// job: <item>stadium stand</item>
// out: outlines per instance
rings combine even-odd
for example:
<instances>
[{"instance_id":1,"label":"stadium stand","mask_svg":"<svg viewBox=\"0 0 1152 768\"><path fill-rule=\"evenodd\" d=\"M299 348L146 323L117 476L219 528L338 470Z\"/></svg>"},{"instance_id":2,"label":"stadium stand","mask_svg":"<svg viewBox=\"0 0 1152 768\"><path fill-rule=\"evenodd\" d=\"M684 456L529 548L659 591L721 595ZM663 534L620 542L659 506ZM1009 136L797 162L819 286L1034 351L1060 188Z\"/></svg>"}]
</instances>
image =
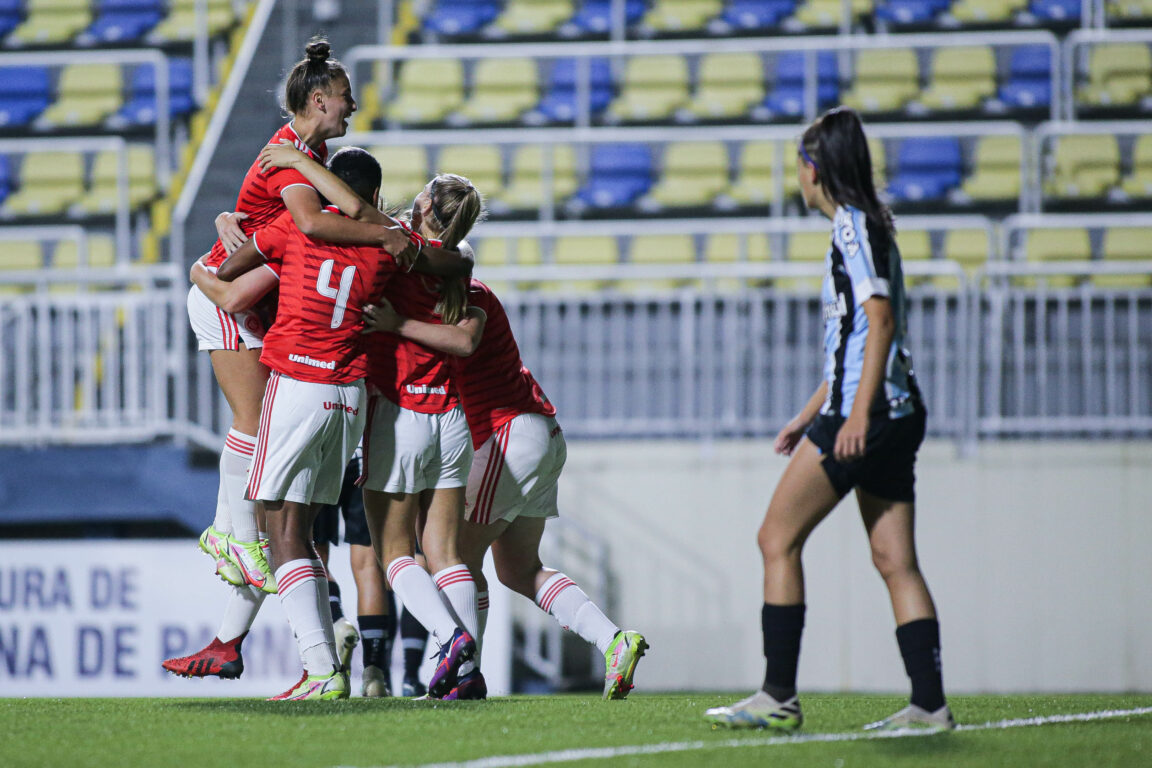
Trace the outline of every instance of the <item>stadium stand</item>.
<instances>
[{"instance_id":1,"label":"stadium stand","mask_svg":"<svg viewBox=\"0 0 1152 768\"><path fill-rule=\"evenodd\" d=\"M26 127L48 107L52 100L51 86L48 68L40 66L23 66L0 68L0 129L7 131L19 131Z\"/></svg>"},{"instance_id":2,"label":"stadium stand","mask_svg":"<svg viewBox=\"0 0 1152 768\"><path fill-rule=\"evenodd\" d=\"M96 5L98 14L91 26L77 36L76 41L77 45L105 45L139 41L165 17L166 5L160 0L97 0Z\"/></svg>"}]
</instances>

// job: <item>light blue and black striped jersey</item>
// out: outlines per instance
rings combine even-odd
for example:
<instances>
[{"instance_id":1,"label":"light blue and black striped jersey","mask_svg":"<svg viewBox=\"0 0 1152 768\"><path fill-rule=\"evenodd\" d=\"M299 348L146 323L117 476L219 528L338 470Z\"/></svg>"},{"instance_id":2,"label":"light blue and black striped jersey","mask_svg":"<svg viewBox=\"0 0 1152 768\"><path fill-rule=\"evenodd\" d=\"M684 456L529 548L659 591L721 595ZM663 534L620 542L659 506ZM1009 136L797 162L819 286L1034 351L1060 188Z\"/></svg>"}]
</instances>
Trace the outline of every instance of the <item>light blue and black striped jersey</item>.
<instances>
[{"instance_id":1,"label":"light blue and black striped jersey","mask_svg":"<svg viewBox=\"0 0 1152 768\"><path fill-rule=\"evenodd\" d=\"M901 259L892 235L885 228L870 226L863 212L850 206L839 206L833 219L831 244L826 257L826 272L822 287L823 314L825 323L824 342L825 361L824 374L829 394L820 412L847 417L851 410L860 381L864 357L865 342L869 329L868 320L862 306L867 299L877 295L890 300L895 328L886 368L883 395L885 407L878 396L872 412L885 408L889 418L899 418L913 412L913 394L916 390L910 356L904 348L906 332L906 308Z\"/></svg>"}]
</instances>

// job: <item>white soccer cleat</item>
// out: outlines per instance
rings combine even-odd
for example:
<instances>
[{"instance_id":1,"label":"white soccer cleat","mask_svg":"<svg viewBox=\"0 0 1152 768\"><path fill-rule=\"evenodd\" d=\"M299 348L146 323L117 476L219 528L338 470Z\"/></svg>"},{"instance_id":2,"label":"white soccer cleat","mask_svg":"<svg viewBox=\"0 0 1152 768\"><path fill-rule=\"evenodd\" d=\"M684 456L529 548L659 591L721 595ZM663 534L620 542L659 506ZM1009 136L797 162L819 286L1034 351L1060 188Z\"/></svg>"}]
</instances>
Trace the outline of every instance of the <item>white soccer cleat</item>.
<instances>
[{"instance_id":1,"label":"white soccer cleat","mask_svg":"<svg viewBox=\"0 0 1152 768\"><path fill-rule=\"evenodd\" d=\"M917 730L939 732L956 729L956 724L948 705L944 706L934 712L930 712L916 705L910 705L885 719L865 725L864 730L888 731L897 730Z\"/></svg>"},{"instance_id":2,"label":"white soccer cleat","mask_svg":"<svg viewBox=\"0 0 1152 768\"><path fill-rule=\"evenodd\" d=\"M802 725L803 717L796 695L784 702L779 702L761 689L748 698L727 706L708 709L704 714L705 718L715 724L736 728L768 728L777 730L794 731Z\"/></svg>"},{"instance_id":3,"label":"white soccer cleat","mask_svg":"<svg viewBox=\"0 0 1152 768\"><path fill-rule=\"evenodd\" d=\"M356 627L344 616L333 622L335 642L340 668L346 672L350 669L350 661L354 650L361 639Z\"/></svg>"},{"instance_id":4,"label":"white soccer cleat","mask_svg":"<svg viewBox=\"0 0 1152 768\"><path fill-rule=\"evenodd\" d=\"M361 695L366 698L386 698L391 696L391 693L386 673L378 667L373 665L368 665L363 668Z\"/></svg>"}]
</instances>

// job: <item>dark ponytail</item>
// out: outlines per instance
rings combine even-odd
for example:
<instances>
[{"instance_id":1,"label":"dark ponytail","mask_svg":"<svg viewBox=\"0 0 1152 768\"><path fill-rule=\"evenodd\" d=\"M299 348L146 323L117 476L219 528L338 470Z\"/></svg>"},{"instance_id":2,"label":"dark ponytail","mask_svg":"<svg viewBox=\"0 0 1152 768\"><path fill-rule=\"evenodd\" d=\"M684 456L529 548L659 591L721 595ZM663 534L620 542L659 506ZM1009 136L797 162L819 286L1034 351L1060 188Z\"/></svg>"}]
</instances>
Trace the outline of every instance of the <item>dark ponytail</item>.
<instances>
[{"instance_id":1,"label":"dark ponytail","mask_svg":"<svg viewBox=\"0 0 1152 768\"><path fill-rule=\"evenodd\" d=\"M862 211L873 224L894 233L895 227L890 208L880 201L875 188L870 152L860 118L854 110L846 107L838 107L828 111L806 129L801 139L801 151L816 168L817 178L829 199L837 204L852 206Z\"/></svg>"},{"instance_id":2,"label":"dark ponytail","mask_svg":"<svg viewBox=\"0 0 1152 768\"><path fill-rule=\"evenodd\" d=\"M294 66L289 75L285 86L284 105L287 112L293 115L300 115L306 110L309 96L316 88L328 92L334 79L347 74L342 64L337 60L330 58L331 46L325 38L313 37L305 48L305 57Z\"/></svg>"}]
</instances>

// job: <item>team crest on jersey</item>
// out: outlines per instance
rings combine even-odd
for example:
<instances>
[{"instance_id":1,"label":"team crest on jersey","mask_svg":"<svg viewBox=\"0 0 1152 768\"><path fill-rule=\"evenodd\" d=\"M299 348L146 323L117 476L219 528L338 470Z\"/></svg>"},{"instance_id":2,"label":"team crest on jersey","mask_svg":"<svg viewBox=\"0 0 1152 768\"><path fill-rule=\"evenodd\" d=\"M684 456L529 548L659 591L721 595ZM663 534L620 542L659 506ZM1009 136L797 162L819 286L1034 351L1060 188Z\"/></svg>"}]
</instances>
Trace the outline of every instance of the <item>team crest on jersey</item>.
<instances>
[{"instance_id":1,"label":"team crest on jersey","mask_svg":"<svg viewBox=\"0 0 1152 768\"><path fill-rule=\"evenodd\" d=\"M846 256L851 257L857 255L860 250L860 245L857 239L857 233L855 228L851 222L844 222L840 227L840 238L846 251Z\"/></svg>"}]
</instances>

